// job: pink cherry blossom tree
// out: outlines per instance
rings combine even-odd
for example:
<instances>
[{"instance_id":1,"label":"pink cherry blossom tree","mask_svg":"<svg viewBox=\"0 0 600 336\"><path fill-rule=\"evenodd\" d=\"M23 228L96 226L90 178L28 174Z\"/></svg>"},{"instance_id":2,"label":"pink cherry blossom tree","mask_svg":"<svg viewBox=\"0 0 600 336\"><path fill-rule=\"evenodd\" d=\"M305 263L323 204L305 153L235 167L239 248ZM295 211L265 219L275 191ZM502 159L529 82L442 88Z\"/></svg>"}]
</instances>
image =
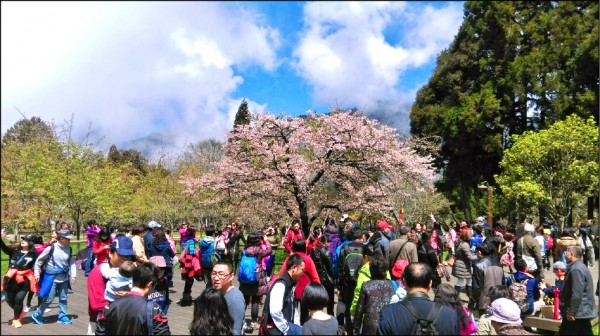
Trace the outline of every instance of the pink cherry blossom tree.
<instances>
[{"instance_id":1,"label":"pink cherry blossom tree","mask_svg":"<svg viewBox=\"0 0 600 336\"><path fill-rule=\"evenodd\" d=\"M236 201L238 206L259 211L285 211L289 215L300 219L303 231L307 234L312 224L325 209L334 209L340 212L359 211L373 211L386 212L394 209L390 195L403 195L402 186L409 185L418 189L427 189L431 187L434 176L430 157L419 156L408 141L400 141L395 129L380 124L359 113L335 111L326 115L310 115L305 118L286 118L263 114L259 115L248 125L239 125L229 136L224 148L226 153L210 172L200 177L188 176L181 179L188 192L195 193L208 190L214 193L208 202Z\"/></svg>"}]
</instances>

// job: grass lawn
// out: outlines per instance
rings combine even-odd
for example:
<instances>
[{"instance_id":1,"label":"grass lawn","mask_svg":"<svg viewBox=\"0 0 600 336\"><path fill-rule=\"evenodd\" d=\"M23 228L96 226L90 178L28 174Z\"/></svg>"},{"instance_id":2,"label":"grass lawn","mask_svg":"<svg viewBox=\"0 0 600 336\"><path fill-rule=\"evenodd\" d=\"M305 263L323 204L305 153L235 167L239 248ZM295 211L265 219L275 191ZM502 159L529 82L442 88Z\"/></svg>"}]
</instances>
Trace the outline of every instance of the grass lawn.
<instances>
[{"instance_id":1,"label":"grass lawn","mask_svg":"<svg viewBox=\"0 0 600 336\"><path fill-rule=\"evenodd\" d=\"M594 327L593 325L592 332L593 330L593 335L599 335L599 326L597 323Z\"/></svg>"}]
</instances>

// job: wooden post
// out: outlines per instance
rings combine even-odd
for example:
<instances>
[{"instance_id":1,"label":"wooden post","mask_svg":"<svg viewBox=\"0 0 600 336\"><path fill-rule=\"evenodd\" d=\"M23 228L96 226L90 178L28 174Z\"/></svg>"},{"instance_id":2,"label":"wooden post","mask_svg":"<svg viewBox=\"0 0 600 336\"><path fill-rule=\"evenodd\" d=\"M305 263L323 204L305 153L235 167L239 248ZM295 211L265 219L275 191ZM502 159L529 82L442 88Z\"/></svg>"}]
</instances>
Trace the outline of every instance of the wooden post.
<instances>
[{"instance_id":1,"label":"wooden post","mask_svg":"<svg viewBox=\"0 0 600 336\"><path fill-rule=\"evenodd\" d=\"M494 227L492 213L492 203L493 191L493 187L488 185L488 202L487 207L488 212L487 217L488 223L493 230Z\"/></svg>"}]
</instances>

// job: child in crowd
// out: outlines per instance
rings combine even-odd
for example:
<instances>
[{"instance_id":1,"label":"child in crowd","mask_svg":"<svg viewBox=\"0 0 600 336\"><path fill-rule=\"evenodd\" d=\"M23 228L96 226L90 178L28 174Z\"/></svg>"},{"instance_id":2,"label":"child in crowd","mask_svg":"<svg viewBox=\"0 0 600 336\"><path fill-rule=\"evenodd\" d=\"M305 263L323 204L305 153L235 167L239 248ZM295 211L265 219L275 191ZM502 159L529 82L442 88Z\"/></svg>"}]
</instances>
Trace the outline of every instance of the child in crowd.
<instances>
[{"instance_id":1,"label":"child in crowd","mask_svg":"<svg viewBox=\"0 0 600 336\"><path fill-rule=\"evenodd\" d=\"M303 292L301 302L301 306L307 308L309 312L309 318L302 326L302 335L340 335L338 325L337 319L332 316L327 314L324 310L328 305L329 297L327 291L323 285L313 282L306 286Z\"/></svg>"},{"instance_id":2,"label":"child in crowd","mask_svg":"<svg viewBox=\"0 0 600 336\"><path fill-rule=\"evenodd\" d=\"M123 262L119 268L111 268L108 272L107 282L105 292L105 298L110 304L115 300L117 296L116 292L123 291L128 292L132 285L132 275L135 268L135 263L128 260Z\"/></svg>"},{"instance_id":3,"label":"child in crowd","mask_svg":"<svg viewBox=\"0 0 600 336\"><path fill-rule=\"evenodd\" d=\"M407 293L406 289L404 288L404 284L402 280L402 273L405 268L409 264L407 260L403 259L398 259L395 263L391 271L392 275L397 279L395 280L391 280L394 288L395 292L390 300L390 304L395 303L401 301L406 297Z\"/></svg>"},{"instance_id":4,"label":"child in crowd","mask_svg":"<svg viewBox=\"0 0 600 336\"><path fill-rule=\"evenodd\" d=\"M148 295L148 301L152 301L158 305L166 316L171 302L169 298L169 281L165 274L167 267L165 260L163 256L154 256L148 260L159 268L159 273L158 280L154 287L153 291Z\"/></svg>"},{"instance_id":5,"label":"child in crowd","mask_svg":"<svg viewBox=\"0 0 600 336\"><path fill-rule=\"evenodd\" d=\"M542 285L546 286L541 286L544 294L545 294L544 301L548 305L554 305L554 289L562 290L564 282L566 272L567 268L566 264L561 261L558 261L553 264L553 271L556 277L555 286L550 286L550 284L546 283L542 279Z\"/></svg>"},{"instance_id":6,"label":"child in crowd","mask_svg":"<svg viewBox=\"0 0 600 336\"><path fill-rule=\"evenodd\" d=\"M514 275L515 282L524 283L527 289L527 298L529 302L529 307L525 314L533 315L539 311L544 301L540 301L540 296L539 283L537 279L529 272L526 261L522 259L516 259L514 265L516 271Z\"/></svg>"}]
</instances>

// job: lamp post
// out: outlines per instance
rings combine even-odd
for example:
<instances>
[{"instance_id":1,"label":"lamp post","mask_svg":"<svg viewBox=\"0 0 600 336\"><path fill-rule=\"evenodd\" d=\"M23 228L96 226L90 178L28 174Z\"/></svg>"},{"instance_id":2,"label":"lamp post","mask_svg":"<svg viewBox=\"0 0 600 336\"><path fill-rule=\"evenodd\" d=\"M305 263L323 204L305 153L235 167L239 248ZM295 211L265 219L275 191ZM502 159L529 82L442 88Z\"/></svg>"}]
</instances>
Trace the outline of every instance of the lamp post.
<instances>
[{"instance_id":1,"label":"lamp post","mask_svg":"<svg viewBox=\"0 0 600 336\"><path fill-rule=\"evenodd\" d=\"M491 228L493 229L494 224L493 226L492 208L493 188L487 181L485 181L480 185L477 187L480 189L487 189L487 220Z\"/></svg>"}]
</instances>

